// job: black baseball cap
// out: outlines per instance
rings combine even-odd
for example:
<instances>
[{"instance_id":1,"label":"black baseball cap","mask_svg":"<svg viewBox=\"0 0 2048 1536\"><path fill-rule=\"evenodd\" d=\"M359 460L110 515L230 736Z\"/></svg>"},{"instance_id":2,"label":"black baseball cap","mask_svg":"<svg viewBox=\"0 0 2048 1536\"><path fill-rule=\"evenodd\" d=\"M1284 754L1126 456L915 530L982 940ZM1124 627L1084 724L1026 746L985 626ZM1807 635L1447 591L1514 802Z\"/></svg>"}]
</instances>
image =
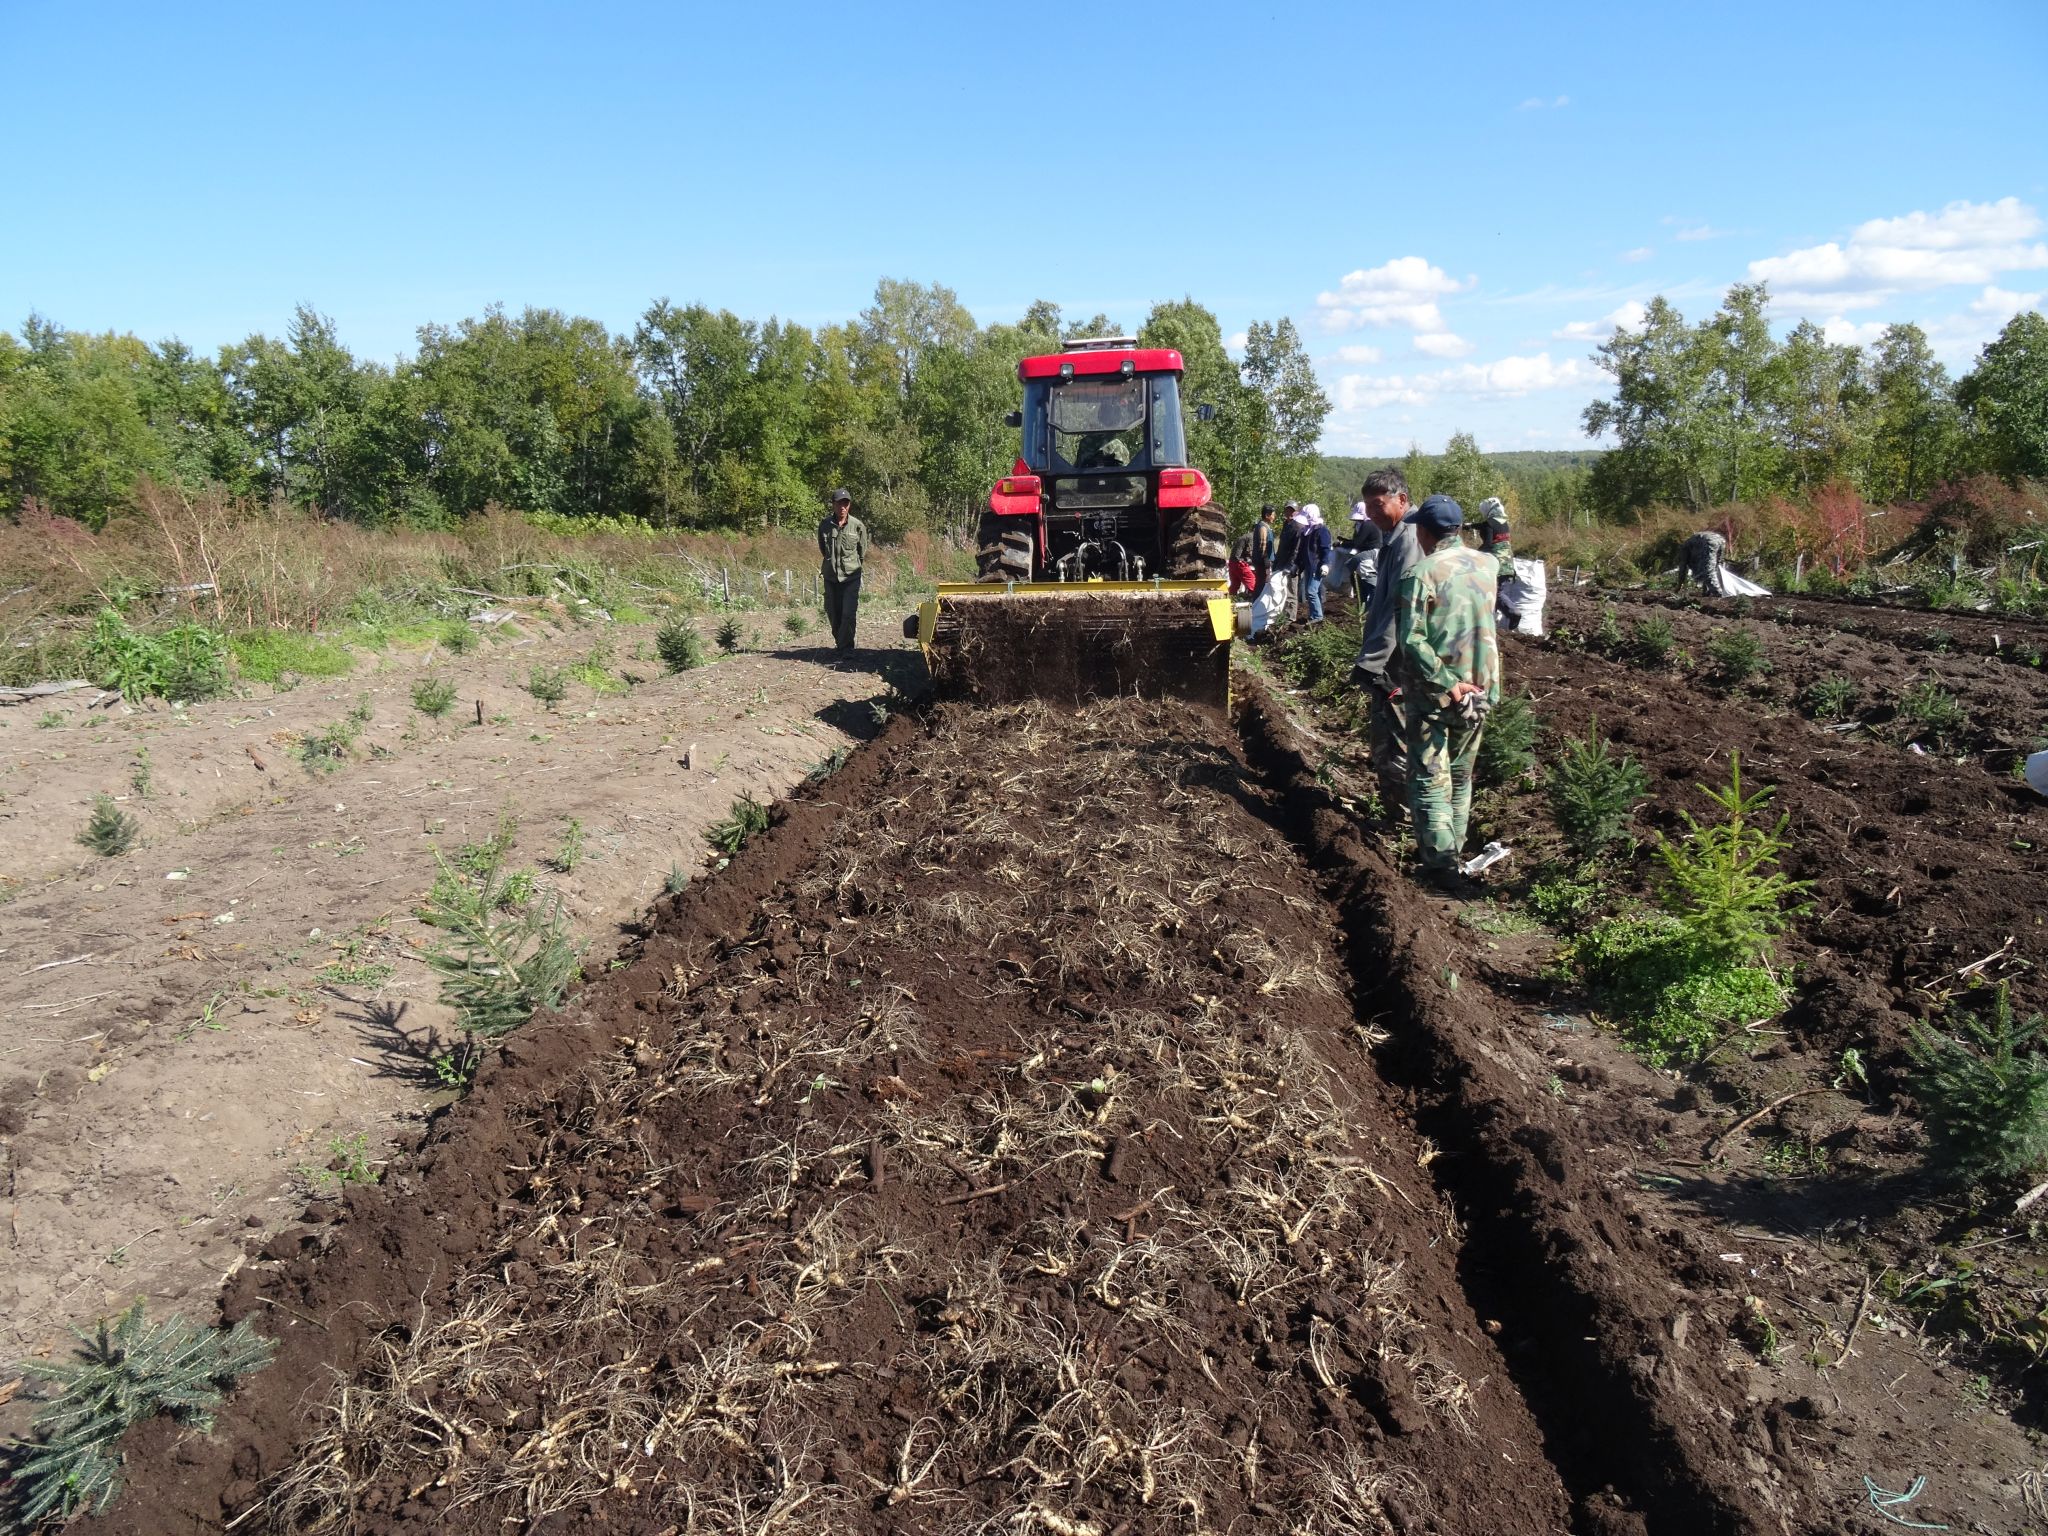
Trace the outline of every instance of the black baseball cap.
<instances>
[{"instance_id":1,"label":"black baseball cap","mask_svg":"<svg viewBox=\"0 0 2048 1536\"><path fill-rule=\"evenodd\" d=\"M852 498L849 491L843 487L832 490L827 497L828 504L835 505L844 503L850 504Z\"/></svg>"},{"instance_id":2,"label":"black baseball cap","mask_svg":"<svg viewBox=\"0 0 2048 1536\"><path fill-rule=\"evenodd\" d=\"M1444 534L1463 528L1464 512L1459 503L1449 496L1433 493L1403 519L1405 523L1427 528L1439 534Z\"/></svg>"}]
</instances>

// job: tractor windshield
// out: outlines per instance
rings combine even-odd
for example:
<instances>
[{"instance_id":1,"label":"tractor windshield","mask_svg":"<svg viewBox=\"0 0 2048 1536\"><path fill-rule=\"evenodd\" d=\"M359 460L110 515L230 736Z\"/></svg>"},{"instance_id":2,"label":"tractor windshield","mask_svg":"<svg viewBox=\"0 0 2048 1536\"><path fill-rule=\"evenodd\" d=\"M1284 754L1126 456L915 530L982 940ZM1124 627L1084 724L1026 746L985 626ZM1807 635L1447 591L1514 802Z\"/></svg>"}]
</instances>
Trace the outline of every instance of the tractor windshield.
<instances>
[{"instance_id":1,"label":"tractor windshield","mask_svg":"<svg viewBox=\"0 0 2048 1536\"><path fill-rule=\"evenodd\" d=\"M1026 385L1024 451L1029 464L1052 473L1154 468L1186 463L1176 376L1167 373L1126 377L1028 381Z\"/></svg>"}]
</instances>

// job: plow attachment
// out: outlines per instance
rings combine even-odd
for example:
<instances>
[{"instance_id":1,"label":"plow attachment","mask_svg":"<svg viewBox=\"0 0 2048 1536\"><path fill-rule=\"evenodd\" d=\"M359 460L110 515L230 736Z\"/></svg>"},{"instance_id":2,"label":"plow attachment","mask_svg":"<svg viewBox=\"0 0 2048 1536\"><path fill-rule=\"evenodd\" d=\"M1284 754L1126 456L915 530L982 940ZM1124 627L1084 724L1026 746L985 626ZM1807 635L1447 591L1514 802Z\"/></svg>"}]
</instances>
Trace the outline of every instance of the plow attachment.
<instances>
[{"instance_id":1,"label":"plow attachment","mask_svg":"<svg viewBox=\"0 0 2048 1536\"><path fill-rule=\"evenodd\" d=\"M906 634L920 641L938 695L992 702L1039 699L1062 703L1109 696L1167 697L1223 707L1227 704L1232 611L1225 582L1156 580L1143 582L1009 583L943 584L906 624Z\"/></svg>"}]
</instances>

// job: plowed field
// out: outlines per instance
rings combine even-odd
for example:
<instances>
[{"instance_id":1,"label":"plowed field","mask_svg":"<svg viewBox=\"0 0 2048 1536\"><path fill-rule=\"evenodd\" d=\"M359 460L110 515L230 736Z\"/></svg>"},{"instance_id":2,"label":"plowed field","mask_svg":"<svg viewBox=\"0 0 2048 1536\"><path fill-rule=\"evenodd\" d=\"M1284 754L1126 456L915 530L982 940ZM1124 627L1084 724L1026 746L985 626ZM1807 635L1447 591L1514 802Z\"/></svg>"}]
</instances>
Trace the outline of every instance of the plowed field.
<instances>
[{"instance_id":1,"label":"plowed field","mask_svg":"<svg viewBox=\"0 0 2048 1536\"><path fill-rule=\"evenodd\" d=\"M1513 957L1452 925L1450 904L1417 896L1316 767L1326 753L1256 687L1233 721L1177 704L998 705L900 718L831 777L799 793L721 875L656 904L647 934L555 1016L532 1024L375 1184L314 1205L229 1283L224 1317L251 1317L283 1346L204 1438L159 1420L130 1436L129 1492L96 1531L826 1532L1832 1532L1894 1529L1876 1494L1937 1473L1912 1517L1989 1531L2024 1528L2038 1457L2006 1420L1964 1413L1905 1329L1855 1316L1845 1269L1638 1178L1712 1125L1594 1033L1561 1033L1521 989ZM1816 1366L1763 1358L1741 1331L1756 1293L1802 1297L1843 1335Z\"/></svg>"}]
</instances>

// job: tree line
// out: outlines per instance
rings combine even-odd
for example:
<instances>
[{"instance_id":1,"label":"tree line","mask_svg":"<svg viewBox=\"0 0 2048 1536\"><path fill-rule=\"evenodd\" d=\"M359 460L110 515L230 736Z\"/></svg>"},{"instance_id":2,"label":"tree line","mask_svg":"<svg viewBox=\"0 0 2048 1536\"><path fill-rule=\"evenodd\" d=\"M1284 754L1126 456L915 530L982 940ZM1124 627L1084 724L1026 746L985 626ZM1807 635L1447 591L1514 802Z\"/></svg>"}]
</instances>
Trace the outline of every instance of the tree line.
<instances>
[{"instance_id":1,"label":"tree line","mask_svg":"<svg viewBox=\"0 0 2048 1536\"><path fill-rule=\"evenodd\" d=\"M2048 318L2029 310L2014 317L1961 379L1952 379L1916 324L1892 324L1870 348L1829 341L1821 327L1803 320L1780 340L1769 326L1766 284L1733 286L1714 315L1691 325L1662 296L1651 301L1640 327L1618 329L1594 356L1613 381L1613 395L1587 406L1582 421L1589 436L1611 435L1615 446L1593 464L1582 490L1588 506L1611 520L1653 505L1704 508L1783 497L1806 501L1826 488L1848 486L1873 505L1921 499L1944 480L1988 472L2011 480L2048 478Z\"/></svg>"},{"instance_id":2,"label":"tree line","mask_svg":"<svg viewBox=\"0 0 2048 1536\"><path fill-rule=\"evenodd\" d=\"M854 320L813 328L663 300L650 304L628 335L553 309L491 310L457 325L421 327L416 354L389 367L351 354L328 318L302 305L280 339L258 334L208 357L173 339L152 346L129 334L72 332L32 315L18 336L0 331L0 506L39 505L97 527L125 505L142 478L301 506L368 525L446 528L492 504L577 518L634 517L662 526L757 526L808 522L826 486L847 485L878 532L972 527L993 480L1011 467L1017 436L1001 419L1020 402L1016 362L1074 336L1118 333L1107 315L1072 321L1042 300L1014 324L979 325L950 288L885 278ZM1142 345L1176 347L1185 357L1184 400L1218 407L1211 421L1187 411L1191 455L1232 510L1308 491L1329 406L1291 320L1251 325L1240 363L1229 358L1216 316L1191 298L1155 305L1136 332Z\"/></svg>"}]
</instances>

